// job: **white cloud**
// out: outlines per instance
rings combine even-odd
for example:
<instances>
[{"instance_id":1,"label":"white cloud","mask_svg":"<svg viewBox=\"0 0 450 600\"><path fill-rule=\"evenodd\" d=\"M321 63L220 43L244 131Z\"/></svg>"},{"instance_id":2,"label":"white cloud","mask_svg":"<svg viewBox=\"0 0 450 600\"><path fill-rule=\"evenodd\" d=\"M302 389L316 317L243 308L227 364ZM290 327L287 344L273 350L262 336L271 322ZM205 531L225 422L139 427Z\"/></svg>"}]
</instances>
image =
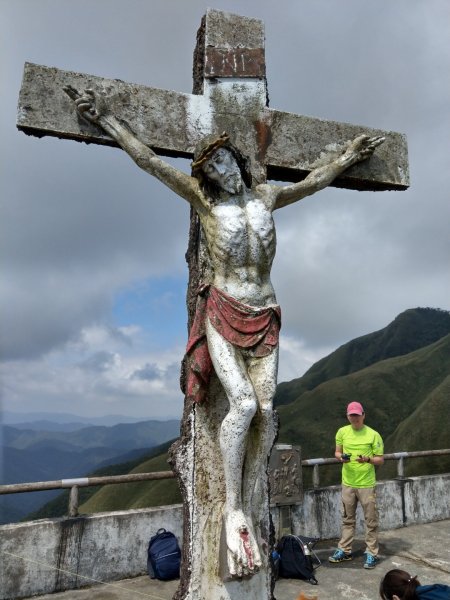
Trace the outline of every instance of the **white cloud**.
<instances>
[{"instance_id":1,"label":"white cloud","mask_svg":"<svg viewBox=\"0 0 450 600\"><path fill-rule=\"evenodd\" d=\"M280 337L280 352L279 381L289 381L303 375L315 362L332 352L336 348L322 346L316 349L309 347L303 340L283 334Z\"/></svg>"},{"instance_id":2,"label":"white cloud","mask_svg":"<svg viewBox=\"0 0 450 600\"><path fill-rule=\"evenodd\" d=\"M70 344L39 359L23 361L10 361L2 369L5 407L23 410L23 398L29 411L49 410L53 412L71 412L85 415L122 414L152 418L180 417L183 399L178 384L182 348L171 348L153 353L142 350L140 340L141 330L137 327L129 327L127 332L131 340L117 335L109 328L96 326L81 333L82 343ZM152 365L154 377L134 377L136 373L149 374L149 365Z\"/></svg>"}]
</instances>

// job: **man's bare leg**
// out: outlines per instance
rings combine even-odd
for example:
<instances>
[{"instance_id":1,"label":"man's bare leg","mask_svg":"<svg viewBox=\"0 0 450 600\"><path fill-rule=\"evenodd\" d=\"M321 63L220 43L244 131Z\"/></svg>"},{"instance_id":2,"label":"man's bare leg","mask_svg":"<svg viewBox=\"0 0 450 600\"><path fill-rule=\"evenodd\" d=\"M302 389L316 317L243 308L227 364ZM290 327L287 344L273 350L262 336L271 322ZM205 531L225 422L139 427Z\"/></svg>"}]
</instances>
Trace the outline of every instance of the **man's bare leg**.
<instances>
[{"instance_id":1,"label":"man's bare leg","mask_svg":"<svg viewBox=\"0 0 450 600\"><path fill-rule=\"evenodd\" d=\"M207 318L206 327L209 351L216 373L224 388L230 404L230 408L221 425L220 442L225 479L226 497L224 512L224 520L227 548L227 560L230 574L239 577L255 574L261 565L260 552L253 531L252 523L244 513L242 501L242 487L243 467L247 449L249 428L257 408L257 399L251 382L248 376L244 359L238 349L224 339L211 325Z\"/></svg>"}]
</instances>

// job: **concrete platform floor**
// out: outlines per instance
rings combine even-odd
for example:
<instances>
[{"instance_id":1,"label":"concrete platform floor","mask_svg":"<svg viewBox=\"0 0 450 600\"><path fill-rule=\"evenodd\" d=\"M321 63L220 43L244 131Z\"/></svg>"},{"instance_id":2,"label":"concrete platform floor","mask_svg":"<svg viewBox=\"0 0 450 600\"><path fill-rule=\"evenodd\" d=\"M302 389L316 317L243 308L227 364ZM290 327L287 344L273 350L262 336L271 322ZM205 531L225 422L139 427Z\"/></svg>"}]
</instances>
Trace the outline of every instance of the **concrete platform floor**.
<instances>
[{"instance_id":1,"label":"concrete platform floor","mask_svg":"<svg viewBox=\"0 0 450 600\"><path fill-rule=\"evenodd\" d=\"M314 549L323 563L315 572L319 585L313 586L304 581L283 579L278 581L275 588L275 596L277 600L298 600L302 591L306 597L321 600L377 600L379 583L384 573L393 568L401 568L418 577L422 584L443 583L450 585L450 520L421 525L415 525L380 534L381 551L379 564L372 570L364 570L363 565L364 542L360 539L356 540L354 550L355 557L353 561L337 565L328 564L327 558L336 546L336 540L320 541ZM151 580L146 576L112 583L98 585L88 588L42 596L38 600L171 600L178 586L178 581L166 582Z\"/></svg>"}]
</instances>

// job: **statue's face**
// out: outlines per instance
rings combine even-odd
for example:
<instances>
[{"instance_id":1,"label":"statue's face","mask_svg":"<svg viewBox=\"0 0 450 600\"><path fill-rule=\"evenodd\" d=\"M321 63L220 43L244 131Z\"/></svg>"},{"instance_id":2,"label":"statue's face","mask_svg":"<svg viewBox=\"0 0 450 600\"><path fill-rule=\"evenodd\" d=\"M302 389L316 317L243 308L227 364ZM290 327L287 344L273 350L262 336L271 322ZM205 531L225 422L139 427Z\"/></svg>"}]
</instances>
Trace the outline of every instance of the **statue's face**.
<instances>
[{"instance_id":1,"label":"statue's face","mask_svg":"<svg viewBox=\"0 0 450 600\"><path fill-rule=\"evenodd\" d=\"M238 165L232 153L227 148L218 148L203 165L203 170L208 179L218 184L224 190L232 194L238 194L242 189L243 183L241 173Z\"/></svg>"}]
</instances>

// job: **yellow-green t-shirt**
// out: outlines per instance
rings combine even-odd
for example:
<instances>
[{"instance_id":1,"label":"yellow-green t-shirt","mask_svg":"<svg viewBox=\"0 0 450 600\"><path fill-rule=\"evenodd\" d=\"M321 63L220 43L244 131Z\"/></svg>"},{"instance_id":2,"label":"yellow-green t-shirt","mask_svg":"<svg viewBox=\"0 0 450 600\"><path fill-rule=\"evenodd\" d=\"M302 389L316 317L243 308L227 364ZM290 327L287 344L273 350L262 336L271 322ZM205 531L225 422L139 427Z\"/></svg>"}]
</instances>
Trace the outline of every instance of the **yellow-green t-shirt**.
<instances>
[{"instance_id":1,"label":"yellow-green t-shirt","mask_svg":"<svg viewBox=\"0 0 450 600\"><path fill-rule=\"evenodd\" d=\"M339 429L336 434L336 446L343 447L343 453L351 454L350 462L342 464L342 484L354 488L364 488L373 487L376 482L375 468L373 464L356 462L359 455L371 457L375 455L383 455L384 451L383 441L380 435L376 431L365 425L359 430L354 429L350 424Z\"/></svg>"}]
</instances>

